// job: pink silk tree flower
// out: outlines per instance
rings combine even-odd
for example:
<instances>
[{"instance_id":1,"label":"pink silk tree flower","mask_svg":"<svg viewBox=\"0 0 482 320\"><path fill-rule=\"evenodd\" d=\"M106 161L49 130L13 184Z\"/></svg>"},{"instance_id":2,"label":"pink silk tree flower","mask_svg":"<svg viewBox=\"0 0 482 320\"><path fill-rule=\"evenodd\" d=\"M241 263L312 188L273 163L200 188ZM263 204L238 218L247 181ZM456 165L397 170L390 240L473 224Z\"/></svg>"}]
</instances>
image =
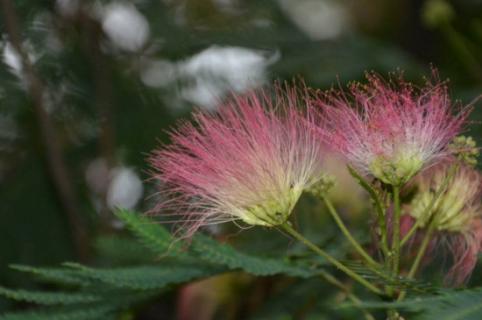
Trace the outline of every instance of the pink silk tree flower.
<instances>
[{"instance_id":1,"label":"pink silk tree flower","mask_svg":"<svg viewBox=\"0 0 482 320\"><path fill-rule=\"evenodd\" d=\"M442 83L432 84L428 82L424 88L418 88L404 81L401 75L397 79L386 82L379 75L367 73L368 84L355 83L351 84L348 92L336 90L315 94L312 103L320 115L321 119L318 130L323 140L337 152L346 158L349 163L364 175L375 177L388 184L401 186L421 170L445 158L450 152L447 147L454 137L460 133L470 111L471 107L457 107L452 104L448 95L446 85Z\"/></svg>"},{"instance_id":2,"label":"pink silk tree flower","mask_svg":"<svg viewBox=\"0 0 482 320\"><path fill-rule=\"evenodd\" d=\"M150 159L154 171L153 176L162 186L161 194L162 201L155 210L164 215L178 217L189 234L193 232L200 226L231 221L242 221L248 225L276 226L282 224L286 221L302 192L323 179L322 166L322 149L316 135L309 128L313 123L313 117L307 112L303 112L298 109L300 102L296 89L286 86L284 94L282 88L277 88L274 98L262 90L241 96L235 95L221 107L217 113L206 113L198 112L194 114L194 123L183 122L178 129L171 132L172 144L154 152Z\"/></svg>"},{"instance_id":3,"label":"pink silk tree flower","mask_svg":"<svg viewBox=\"0 0 482 320\"><path fill-rule=\"evenodd\" d=\"M454 284L461 284L469 277L477 261L477 256L482 248L482 208L481 204L482 188L482 176L480 172L469 166L462 166L447 183L445 179L451 175L449 164L441 164L416 177L414 181L417 191L410 204L404 208L405 215L419 226L419 236L425 232L432 223L434 238L437 247L445 247L452 255L453 264L447 275L447 281ZM440 197L436 198L437 191L445 184L446 190ZM432 202L432 210L428 210Z\"/></svg>"}]
</instances>

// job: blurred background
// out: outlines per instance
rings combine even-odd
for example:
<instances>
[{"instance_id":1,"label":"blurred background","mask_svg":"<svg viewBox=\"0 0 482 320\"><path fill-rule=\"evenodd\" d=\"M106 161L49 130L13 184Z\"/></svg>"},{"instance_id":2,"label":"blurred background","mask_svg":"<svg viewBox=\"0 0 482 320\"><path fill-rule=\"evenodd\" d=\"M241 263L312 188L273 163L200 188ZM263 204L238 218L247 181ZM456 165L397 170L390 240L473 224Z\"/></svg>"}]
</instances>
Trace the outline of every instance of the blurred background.
<instances>
[{"instance_id":1,"label":"blurred background","mask_svg":"<svg viewBox=\"0 0 482 320\"><path fill-rule=\"evenodd\" d=\"M374 70L385 75L391 71L404 70L407 79L422 84L424 76L430 76L432 65L438 68L442 79L449 78L452 97L467 104L480 94L482 87L482 0L442 0L162 0L113 1L58 0L54 1L0 0L0 284L9 286L28 285L24 279L8 269L8 264L53 265L66 261L114 264L109 260L108 237L123 233L123 225L112 216L112 208L121 207L144 212L154 206L156 186L149 181L146 158L151 150L167 139L166 129L179 118L187 117L194 107L215 111L217 101L232 90L240 92L269 83L276 79L287 80L300 76L312 87L325 88L363 78L364 71ZM480 140L479 109L472 115L475 123L470 133ZM8 308L8 302L0 299L0 310Z\"/></svg>"}]
</instances>

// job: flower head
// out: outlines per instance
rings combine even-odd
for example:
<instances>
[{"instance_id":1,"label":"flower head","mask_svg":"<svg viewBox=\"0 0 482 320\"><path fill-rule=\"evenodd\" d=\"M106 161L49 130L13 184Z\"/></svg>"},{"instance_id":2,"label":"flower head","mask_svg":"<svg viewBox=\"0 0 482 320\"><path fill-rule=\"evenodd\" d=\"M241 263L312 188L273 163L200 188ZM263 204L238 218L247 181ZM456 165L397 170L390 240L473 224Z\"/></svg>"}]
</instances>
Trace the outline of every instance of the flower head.
<instances>
[{"instance_id":1,"label":"flower head","mask_svg":"<svg viewBox=\"0 0 482 320\"><path fill-rule=\"evenodd\" d=\"M401 186L422 169L446 157L450 152L447 146L461 130L469 112L469 108L458 108L457 113L453 114L454 108L449 98L445 84L428 84L423 88L416 88L401 78L387 82L375 74L367 74L368 84L353 83L350 87L349 93L334 90L317 95L313 102L319 109L322 121L319 131L325 141L341 154L360 172L375 177L388 184Z\"/></svg>"},{"instance_id":2,"label":"flower head","mask_svg":"<svg viewBox=\"0 0 482 320\"><path fill-rule=\"evenodd\" d=\"M194 124L186 123L182 124L179 129L171 133L172 144L153 153L151 163L155 170L154 177L164 186L163 199L157 209L165 213L184 216L183 221L189 224L190 232L195 231L200 225L240 220L251 225L276 226L286 221L302 192L315 185L323 179L321 167L322 149L316 137L308 127L313 118L307 114L302 115L297 106L298 100L295 89L286 87L287 93L282 94L278 89L275 96L271 97L265 92L261 91L241 96L233 96L220 110L217 114L195 113Z\"/></svg>"},{"instance_id":3,"label":"flower head","mask_svg":"<svg viewBox=\"0 0 482 320\"><path fill-rule=\"evenodd\" d=\"M482 182L482 177L478 171L468 167L462 167L457 171L452 179L450 179L449 165L445 164L437 167L418 177L415 182L417 186L418 190L411 203L409 214L419 221L419 225L423 227L428 225L428 223L433 223L436 230L441 231L464 233L468 229L470 229L470 222L475 218L481 217L480 206L480 201ZM445 192L437 199L436 194L443 185L446 179L449 179ZM433 200L433 212L427 212L427 209Z\"/></svg>"},{"instance_id":4,"label":"flower head","mask_svg":"<svg viewBox=\"0 0 482 320\"><path fill-rule=\"evenodd\" d=\"M448 275L449 280L457 284L462 283L470 274L475 265L482 243L482 209L481 205L482 185L482 175L476 170L468 166L462 167L453 175L449 164L442 164L417 177L413 183L417 186L417 191L411 202L405 209L405 214L411 218L423 230L427 230L430 223L435 231L436 243L448 245L453 258L453 265ZM445 187L444 192L437 198L438 190Z\"/></svg>"}]
</instances>

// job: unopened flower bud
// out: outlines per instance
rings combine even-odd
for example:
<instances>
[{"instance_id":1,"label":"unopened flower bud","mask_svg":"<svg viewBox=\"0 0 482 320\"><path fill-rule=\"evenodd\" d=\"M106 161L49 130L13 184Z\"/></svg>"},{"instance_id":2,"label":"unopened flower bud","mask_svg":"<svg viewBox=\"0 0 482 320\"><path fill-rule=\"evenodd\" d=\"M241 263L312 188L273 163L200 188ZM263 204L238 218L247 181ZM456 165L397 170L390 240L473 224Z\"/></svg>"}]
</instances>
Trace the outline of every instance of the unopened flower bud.
<instances>
[{"instance_id":1,"label":"unopened flower bud","mask_svg":"<svg viewBox=\"0 0 482 320\"><path fill-rule=\"evenodd\" d=\"M479 149L477 148L475 140L471 137L461 136L457 136L449 146L449 148L456 157L462 162L467 165L474 166L477 164L477 158L479 154Z\"/></svg>"},{"instance_id":2,"label":"unopened flower bud","mask_svg":"<svg viewBox=\"0 0 482 320\"><path fill-rule=\"evenodd\" d=\"M321 197L327 194L327 193L331 188L335 186L336 182L336 178L333 176L328 174L324 174L320 180L315 184L310 187L307 191L316 197Z\"/></svg>"}]
</instances>

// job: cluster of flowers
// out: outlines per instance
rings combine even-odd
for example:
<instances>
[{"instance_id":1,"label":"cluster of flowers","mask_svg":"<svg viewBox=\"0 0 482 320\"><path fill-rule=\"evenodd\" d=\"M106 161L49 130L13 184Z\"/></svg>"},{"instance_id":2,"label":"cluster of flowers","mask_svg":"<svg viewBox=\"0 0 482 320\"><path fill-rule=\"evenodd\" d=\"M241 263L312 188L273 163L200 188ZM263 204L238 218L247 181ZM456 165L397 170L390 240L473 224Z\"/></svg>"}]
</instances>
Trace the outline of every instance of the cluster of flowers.
<instances>
[{"instance_id":1,"label":"cluster of flowers","mask_svg":"<svg viewBox=\"0 0 482 320\"><path fill-rule=\"evenodd\" d=\"M251 225L278 227L285 225L296 203L303 192L323 195L333 182L330 172L326 172L323 160L328 153L335 153L343 157L351 170L359 175L381 195L399 190L402 199L397 225L393 218L399 195L394 195L392 204L383 205L383 224L387 224L387 246L393 246L394 236L401 244L420 243L426 234L430 234L426 253L443 245L451 249L453 266L449 274L454 283L461 283L470 275L481 247L482 235L482 211L480 204L482 175L473 167L473 157L477 152L472 139L458 136L464 130L471 107L463 107L451 102L445 82L428 82L422 89L408 83L400 76L386 80L373 73L369 73L365 84L353 83L345 90L318 91L289 85L275 86L275 90L260 90L242 95L234 95L223 104L216 113L195 112L193 122L184 122L170 134L172 143L154 152L150 160L154 169L153 176L162 185L160 202L156 210L166 216L179 217L185 232L190 235L201 226L231 221ZM407 245L405 251L414 246Z\"/></svg>"}]
</instances>

